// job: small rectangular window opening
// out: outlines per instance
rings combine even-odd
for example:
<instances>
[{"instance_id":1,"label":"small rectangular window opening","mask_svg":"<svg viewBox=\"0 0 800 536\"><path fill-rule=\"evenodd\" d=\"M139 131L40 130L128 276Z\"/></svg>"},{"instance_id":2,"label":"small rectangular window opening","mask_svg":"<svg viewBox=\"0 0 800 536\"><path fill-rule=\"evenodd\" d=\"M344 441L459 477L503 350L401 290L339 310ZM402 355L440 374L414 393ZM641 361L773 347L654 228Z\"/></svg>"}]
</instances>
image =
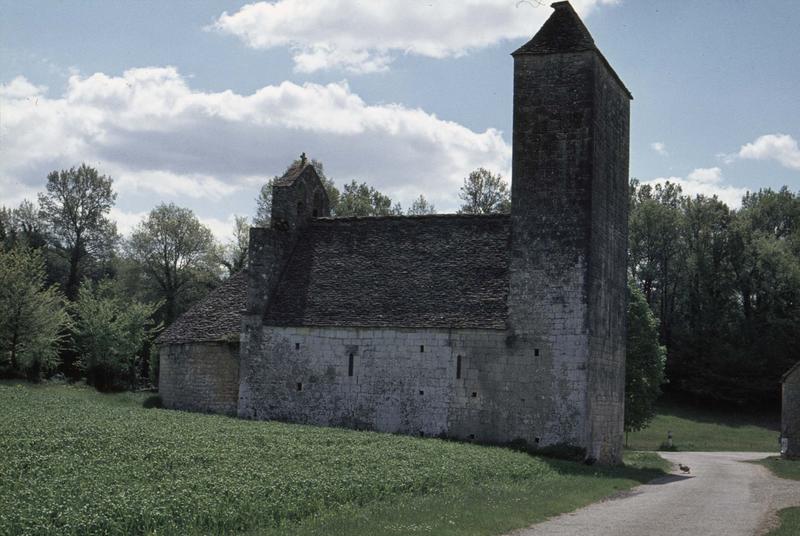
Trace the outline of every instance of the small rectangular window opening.
<instances>
[{"instance_id":1,"label":"small rectangular window opening","mask_svg":"<svg viewBox=\"0 0 800 536\"><path fill-rule=\"evenodd\" d=\"M539 356L540 354L540 350L537 348L535 348L534 351L534 356Z\"/></svg>"},{"instance_id":2,"label":"small rectangular window opening","mask_svg":"<svg viewBox=\"0 0 800 536\"><path fill-rule=\"evenodd\" d=\"M351 352L351 354L349 354L348 363L348 376L351 377L353 376L354 360L354 356Z\"/></svg>"},{"instance_id":3,"label":"small rectangular window opening","mask_svg":"<svg viewBox=\"0 0 800 536\"><path fill-rule=\"evenodd\" d=\"M422 390L420 390L419 393L419 395L424 395L424 391Z\"/></svg>"},{"instance_id":4,"label":"small rectangular window opening","mask_svg":"<svg viewBox=\"0 0 800 536\"><path fill-rule=\"evenodd\" d=\"M456 371L456 378L459 379L461 378L462 358L461 354L457 356Z\"/></svg>"},{"instance_id":5,"label":"small rectangular window opening","mask_svg":"<svg viewBox=\"0 0 800 536\"><path fill-rule=\"evenodd\" d=\"M424 345L420 345L420 351L422 354L425 350L425 349Z\"/></svg>"},{"instance_id":6,"label":"small rectangular window opening","mask_svg":"<svg viewBox=\"0 0 800 536\"><path fill-rule=\"evenodd\" d=\"M473 434L471 434L467 437L471 440L474 440L475 439L475 435Z\"/></svg>"},{"instance_id":7,"label":"small rectangular window opening","mask_svg":"<svg viewBox=\"0 0 800 536\"><path fill-rule=\"evenodd\" d=\"M297 391L302 391L303 389L303 384L300 382L298 382L297 385Z\"/></svg>"},{"instance_id":8,"label":"small rectangular window opening","mask_svg":"<svg viewBox=\"0 0 800 536\"><path fill-rule=\"evenodd\" d=\"M534 440L534 441L537 445L540 441L540 438L539 437L535 437Z\"/></svg>"},{"instance_id":9,"label":"small rectangular window opening","mask_svg":"<svg viewBox=\"0 0 800 536\"><path fill-rule=\"evenodd\" d=\"M472 392L472 393L471 397L476 398L477 396L477 392Z\"/></svg>"},{"instance_id":10,"label":"small rectangular window opening","mask_svg":"<svg viewBox=\"0 0 800 536\"><path fill-rule=\"evenodd\" d=\"M299 343L295 343L295 349L298 350L300 349L300 343L298 342Z\"/></svg>"}]
</instances>

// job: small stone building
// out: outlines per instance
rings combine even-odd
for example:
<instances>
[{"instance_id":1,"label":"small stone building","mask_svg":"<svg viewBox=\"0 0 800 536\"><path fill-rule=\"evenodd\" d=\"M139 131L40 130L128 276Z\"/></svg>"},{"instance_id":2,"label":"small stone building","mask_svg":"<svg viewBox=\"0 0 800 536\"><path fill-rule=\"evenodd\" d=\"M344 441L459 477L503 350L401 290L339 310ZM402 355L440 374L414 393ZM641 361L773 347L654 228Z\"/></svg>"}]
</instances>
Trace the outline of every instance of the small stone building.
<instances>
[{"instance_id":1,"label":"small stone building","mask_svg":"<svg viewBox=\"0 0 800 536\"><path fill-rule=\"evenodd\" d=\"M189 312L161 337L161 392L168 407L232 411L243 417L502 443L518 440L541 446L564 443L586 448L587 458L614 464L621 458L623 432L629 129L630 95L568 2L555 2L554 12L534 38L515 52L511 215L450 215L331 218L326 193L312 165L298 166L274 184L270 227L251 229L246 292L242 296L241 280L229 282ZM238 401L232 386L238 369ZM239 329L238 368L234 337ZM232 318L244 308L238 328Z\"/></svg>"},{"instance_id":2,"label":"small stone building","mask_svg":"<svg viewBox=\"0 0 800 536\"><path fill-rule=\"evenodd\" d=\"M159 378L159 394L165 408L180 409L236 415L238 406L239 374L239 347L241 312L244 307L247 284L247 272L242 272L235 275L196 304L165 330L157 339L160 363Z\"/></svg>"},{"instance_id":3,"label":"small stone building","mask_svg":"<svg viewBox=\"0 0 800 536\"><path fill-rule=\"evenodd\" d=\"M800 361L782 376L782 415L781 436L782 440L781 453L785 458L800 458Z\"/></svg>"}]
</instances>

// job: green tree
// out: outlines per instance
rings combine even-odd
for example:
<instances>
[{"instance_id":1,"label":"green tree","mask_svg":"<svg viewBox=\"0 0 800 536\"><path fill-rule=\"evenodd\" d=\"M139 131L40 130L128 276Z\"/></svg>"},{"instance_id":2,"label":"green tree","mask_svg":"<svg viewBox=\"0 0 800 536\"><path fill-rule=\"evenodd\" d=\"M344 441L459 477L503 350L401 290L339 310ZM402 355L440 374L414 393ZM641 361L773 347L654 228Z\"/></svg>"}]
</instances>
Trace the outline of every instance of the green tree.
<instances>
[{"instance_id":1,"label":"green tree","mask_svg":"<svg viewBox=\"0 0 800 536\"><path fill-rule=\"evenodd\" d=\"M136 387L139 367L146 345L160 329L152 318L161 303L143 303L124 296L116 289L113 281L105 280L95 285L86 279L80 288L78 300L72 305L75 313L74 337L79 356L78 364L90 384L101 390L125 387Z\"/></svg>"},{"instance_id":2,"label":"green tree","mask_svg":"<svg viewBox=\"0 0 800 536\"><path fill-rule=\"evenodd\" d=\"M625 404L624 428L626 432L641 430L647 426L654 414L654 404L661 392L661 385L665 382L664 372L666 357L666 349L659 345L657 320L650 309L643 293L633 282L629 282L629 300L627 314L628 331L627 336Z\"/></svg>"},{"instance_id":3,"label":"green tree","mask_svg":"<svg viewBox=\"0 0 800 536\"><path fill-rule=\"evenodd\" d=\"M250 225L245 217L234 215L233 237L225 244L221 246L221 251L219 255L219 261L228 271L230 276L237 273L246 267L248 255Z\"/></svg>"},{"instance_id":4,"label":"green tree","mask_svg":"<svg viewBox=\"0 0 800 536\"><path fill-rule=\"evenodd\" d=\"M430 204L425 197L421 194L418 198L413 201L411 206L406 213L409 215L427 215L436 214L436 210L434 205Z\"/></svg>"},{"instance_id":5,"label":"green tree","mask_svg":"<svg viewBox=\"0 0 800 536\"><path fill-rule=\"evenodd\" d=\"M339 217L356 217L397 215L402 214L402 209L398 204L392 205L392 201L389 197L372 187L363 182L359 184L354 180L350 183L345 185L343 190L340 196L335 215Z\"/></svg>"},{"instance_id":6,"label":"green tree","mask_svg":"<svg viewBox=\"0 0 800 536\"><path fill-rule=\"evenodd\" d=\"M0 320L0 364L25 373L32 379L36 379L56 368L59 363L59 350L71 321L65 310L63 297L55 285L45 289L45 273L44 262L39 251L18 245L7 252L0 250Z\"/></svg>"},{"instance_id":7,"label":"green tree","mask_svg":"<svg viewBox=\"0 0 800 536\"><path fill-rule=\"evenodd\" d=\"M494 174L484 168L478 168L465 178L459 193L459 198L462 202L459 213L468 214L510 213L511 205L510 192L506 183L500 174Z\"/></svg>"},{"instance_id":8,"label":"green tree","mask_svg":"<svg viewBox=\"0 0 800 536\"><path fill-rule=\"evenodd\" d=\"M127 247L129 256L140 265L145 272L156 284L165 303L164 321L167 325L174 321L179 311L179 303L194 283L205 281L218 281L219 269L217 252L211 231L201 223L190 209L182 208L171 203L158 205L135 229L128 240Z\"/></svg>"},{"instance_id":9,"label":"green tree","mask_svg":"<svg viewBox=\"0 0 800 536\"><path fill-rule=\"evenodd\" d=\"M112 179L100 174L93 168L82 164L79 168L51 172L47 177L46 193L39 194L39 203L43 217L48 223L49 233L54 246L67 260L68 268L65 286L65 292L68 299L74 300L77 295L83 264L87 257L96 256L108 256L113 250L118 240L115 224L108 219L108 214L116 199L116 195L112 189Z\"/></svg>"}]
</instances>

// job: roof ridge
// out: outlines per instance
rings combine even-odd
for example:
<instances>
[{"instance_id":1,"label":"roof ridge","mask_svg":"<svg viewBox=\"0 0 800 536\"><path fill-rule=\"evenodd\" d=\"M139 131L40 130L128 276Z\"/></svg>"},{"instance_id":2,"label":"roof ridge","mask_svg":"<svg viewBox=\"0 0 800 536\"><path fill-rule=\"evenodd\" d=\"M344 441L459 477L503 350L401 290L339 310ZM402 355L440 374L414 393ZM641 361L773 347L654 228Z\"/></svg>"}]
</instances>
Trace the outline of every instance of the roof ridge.
<instances>
[{"instance_id":1,"label":"roof ridge","mask_svg":"<svg viewBox=\"0 0 800 536\"><path fill-rule=\"evenodd\" d=\"M443 213L441 214L403 215L380 215L358 216L332 217L319 217L312 220L312 223L326 223L361 221L390 220L442 219L503 219L510 218L510 214L504 213L477 214Z\"/></svg>"}]
</instances>

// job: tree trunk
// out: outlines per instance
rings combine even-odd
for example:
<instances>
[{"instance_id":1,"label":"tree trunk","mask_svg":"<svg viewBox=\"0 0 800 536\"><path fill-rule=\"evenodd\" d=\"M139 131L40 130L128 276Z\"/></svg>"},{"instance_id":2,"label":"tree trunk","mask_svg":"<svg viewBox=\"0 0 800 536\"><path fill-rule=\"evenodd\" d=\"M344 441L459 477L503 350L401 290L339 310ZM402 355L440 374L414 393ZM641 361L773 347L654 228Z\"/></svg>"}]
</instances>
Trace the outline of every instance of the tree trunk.
<instances>
[{"instance_id":1,"label":"tree trunk","mask_svg":"<svg viewBox=\"0 0 800 536\"><path fill-rule=\"evenodd\" d=\"M65 290L65 294L70 301L74 301L77 299L79 283L79 276L78 271L80 259L80 251L81 245L80 240L77 240L70 254L69 265L69 271L68 278Z\"/></svg>"}]
</instances>

